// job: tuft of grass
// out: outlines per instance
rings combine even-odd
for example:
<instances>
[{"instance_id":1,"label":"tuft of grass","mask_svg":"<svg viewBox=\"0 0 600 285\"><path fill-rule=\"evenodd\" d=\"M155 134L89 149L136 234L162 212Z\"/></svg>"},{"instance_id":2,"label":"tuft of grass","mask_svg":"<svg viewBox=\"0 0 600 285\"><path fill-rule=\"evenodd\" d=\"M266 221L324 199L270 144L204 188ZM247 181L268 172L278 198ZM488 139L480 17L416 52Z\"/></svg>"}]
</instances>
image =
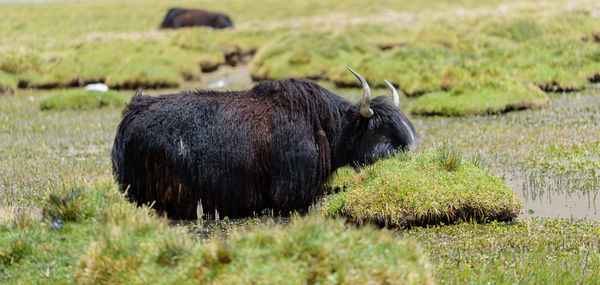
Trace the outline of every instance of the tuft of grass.
<instances>
[{"instance_id":1,"label":"tuft of grass","mask_svg":"<svg viewBox=\"0 0 600 285\"><path fill-rule=\"evenodd\" d=\"M74 90L57 93L49 96L40 101L40 110L86 110L105 107L122 107L127 103L129 98L121 92L111 91L104 92L87 90Z\"/></svg>"},{"instance_id":2,"label":"tuft of grass","mask_svg":"<svg viewBox=\"0 0 600 285\"><path fill-rule=\"evenodd\" d=\"M463 159L460 151L446 142L435 149L430 149L404 157L381 160L363 170L349 181L341 181L337 183L347 183L347 190L334 195L323 204L322 212L326 215L342 215L360 223L368 222L395 227L406 227L456 222L462 220L472 220L483 221L496 220L507 221L516 218L522 206L519 198L506 185L503 180Z\"/></svg>"},{"instance_id":3,"label":"tuft of grass","mask_svg":"<svg viewBox=\"0 0 600 285\"><path fill-rule=\"evenodd\" d=\"M152 88L177 86L184 80L198 79L200 74L200 64L211 60L215 55L200 51L186 51L163 42L146 40L142 41L116 40L85 42L77 46L67 55L62 55L47 67L47 74L38 75L34 74L25 79L30 86L38 86L43 87L81 85L90 82L104 82L112 88L136 88L142 86Z\"/></svg>"},{"instance_id":4,"label":"tuft of grass","mask_svg":"<svg viewBox=\"0 0 600 285\"><path fill-rule=\"evenodd\" d=\"M89 211L90 207L84 204L85 198L80 196L82 189L72 189L66 190L66 189L59 192L51 193L43 206L43 210L42 212L45 219L52 220L59 219L64 222L77 221L84 219L92 215Z\"/></svg>"},{"instance_id":5,"label":"tuft of grass","mask_svg":"<svg viewBox=\"0 0 600 285\"><path fill-rule=\"evenodd\" d=\"M450 142L445 138L437 148L437 150L435 158L442 167L449 171L454 171L460 167L463 160L463 155L461 151L458 146Z\"/></svg>"},{"instance_id":6,"label":"tuft of grass","mask_svg":"<svg viewBox=\"0 0 600 285\"><path fill-rule=\"evenodd\" d=\"M0 247L0 263L4 266L9 266L19 262L31 253L32 249L30 244L26 237L22 235L16 235L9 237L10 241L3 243Z\"/></svg>"}]
</instances>

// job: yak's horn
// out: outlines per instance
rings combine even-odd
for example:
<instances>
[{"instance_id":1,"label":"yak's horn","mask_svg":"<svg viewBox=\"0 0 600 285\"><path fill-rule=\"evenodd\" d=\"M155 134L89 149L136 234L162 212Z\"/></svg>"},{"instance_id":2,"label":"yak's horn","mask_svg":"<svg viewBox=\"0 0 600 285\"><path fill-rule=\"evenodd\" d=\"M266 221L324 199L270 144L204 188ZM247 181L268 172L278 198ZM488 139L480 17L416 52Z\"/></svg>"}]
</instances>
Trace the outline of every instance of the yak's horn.
<instances>
[{"instance_id":1,"label":"yak's horn","mask_svg":"<svg viewBox=\"0 0 600 285\"><path fill-rule=\"evenodd\" d=\"M396 107L399 107L399 96L395 88L391 83L384 79L385 84L386 84L391 91L392 92L393 102Z\"/></svg>"},{"instance_id":2,"label":"yak's horn","mask_svg":"<svg viewBox=\"0 0 600 285\"><path fill-rule=\"evenodd\" d=\"M370 89L368 85L368 84L364 78L349 67L348 66L348 70L354 74L361 83L363 90L363 98L361 101L360 112L363 117L367 118L371 118L373 115L373 111L370 107L371 96L370 95Z\"/></svg>"}]
</instances>

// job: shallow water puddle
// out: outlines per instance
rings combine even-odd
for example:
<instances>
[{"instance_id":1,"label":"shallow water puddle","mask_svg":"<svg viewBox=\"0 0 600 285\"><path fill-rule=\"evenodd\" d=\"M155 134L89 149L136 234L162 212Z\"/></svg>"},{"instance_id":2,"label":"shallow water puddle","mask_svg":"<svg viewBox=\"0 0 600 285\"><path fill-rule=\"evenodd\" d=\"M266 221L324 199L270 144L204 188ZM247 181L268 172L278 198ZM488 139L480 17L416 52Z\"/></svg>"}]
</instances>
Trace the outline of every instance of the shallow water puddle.
<instances>
[{"instance_id":1,"label":"shallow water puddle","mask_svg":"<svg viewBox=\"0 0 600 285\"><path fill-rule=\"evenodd\" d=\"M570 218L577 219L600 219L600 200L598 193L600 189L598 185L592 189L583 191L569 189L568 183L563 185L558 178L551 183L539 183L533 182L522 175L505 175L505 180L507 184L521 199L523 203L523 209L518 219L533 217Z\"/></svg>"}]
</instances>

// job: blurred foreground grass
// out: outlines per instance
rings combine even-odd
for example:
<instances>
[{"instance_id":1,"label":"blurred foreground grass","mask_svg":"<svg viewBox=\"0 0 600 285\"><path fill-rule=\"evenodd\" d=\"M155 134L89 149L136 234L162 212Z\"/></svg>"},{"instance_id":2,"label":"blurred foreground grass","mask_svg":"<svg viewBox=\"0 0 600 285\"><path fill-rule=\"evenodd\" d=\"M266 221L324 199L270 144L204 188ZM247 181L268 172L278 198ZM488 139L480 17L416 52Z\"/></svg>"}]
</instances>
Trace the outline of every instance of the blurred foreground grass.
<instances>
[{"instance_id":1,"label":"blurred foreground grass","mask_svg":"<svg viewBox=\"0 0 600 285\"><path fill-rule=\"evenodd\" d=\"M398 239L392 233L371 227L354 228L345 225L343 221L327 220L319 217L293 218L289 225L270 224L254 226L246 231L237 231L227 240L194 241L193 237L177 228L169 227L166 219L160 218L146 207L139 208L127 202L114 183L99 178L86 185L57 189L43 204L43 219L33 217L27 212L18 212L3 216L0 222L0 280L4 284L15 284L49 282L75 282L83 284L147 283L168 284L283 284L331 283L340 284L355 284L364 282L400 284L434 284L433 274L423 251L412 241Z\"/></svg>"}]
</instances>

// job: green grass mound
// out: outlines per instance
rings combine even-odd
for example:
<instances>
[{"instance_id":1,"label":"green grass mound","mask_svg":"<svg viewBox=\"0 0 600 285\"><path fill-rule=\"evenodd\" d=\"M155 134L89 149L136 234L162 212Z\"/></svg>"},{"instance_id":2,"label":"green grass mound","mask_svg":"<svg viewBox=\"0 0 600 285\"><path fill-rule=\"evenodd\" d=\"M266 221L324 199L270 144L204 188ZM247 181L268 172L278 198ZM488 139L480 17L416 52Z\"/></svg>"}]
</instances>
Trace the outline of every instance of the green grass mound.
<instances>
[{"instance_id":1,"label":"green grass mound","mask_svg":"<svg viewBox=\"0 0 600 285\"><path fill-rule=\"evenodd\" d=\"M166 88L178 86L183 80L180 74L173 68L165 64L150 62L146 60L144 60L131 64L125 65L108 75L105 82L108 86L119 89L134 89L139 87L148 88Z\"/></svg>"},{"instance_id":2,"label":"green grass mound","mask_svg":"<svg viewBox=\"0 0 600 285\"><path fill-rule=\"evenodd\" d=\"M427 150L414 154L399 155L398 157L379 161L365 169L357 175L348 177L340 181L347 189L329 198L322 208L323 213L329 216L342 215L360 223L371 222L377 224L398 227L406 227L456 222L460 220L474 220L481 221L496 220L507 221L516 218L521 208L521 201L501 179L463 159L461 153L454 146L444 143L436 149Z\"/></svg>"},{"instance_id":3,"label":"green grass mound","mask_svg":"<svg viewBox=\"0 0 600 285\"><path fill-rule=\"evenodd\" d=\"M4 284L54 283L111 284L119 283L198 284L300 284L315 283L355 284L359 283L434 284L432 271L421 249L413 242L404 240L387 231L369 227L356 228L338 220L327 220L319 217L295 218L287 225L270 224L253 227L245 231L234 231L229 239L214 239L198 242L183 229L170 227L166 219L157 217L153 211L145 207L140 208L128 203L113 182L97 180L80 187L61 189L53 192L42 206L43 219L32 217L24 211L11 215L3 215L0 222L0 281Z\"/></svg>"},{"instance_id":4,"label":"green grass mound","mask_svg":"<svg viewBox=\"0 0 600 285\"><path fill-rule=\"evenodd\" d=\"M130 88L145 87L149 88L170 87L176 87L184 80L199 79L202 65L217 66L225 61L223 55L219 50L200 50L184 49L173 45L165 41L139 40L101 40L81 43L70 49L48 53L45 59L25 54L14 60L5 60L5 66L29 87L46 88L73 86L82 86L87 83L105 81L111 88Z\"/></svg>"},{"instance_id":5,"label":"green grass mound","mask_svg":"<svg viewBox=\"0 0 600 285\"><path fill-rule=\"evenodd\" d=\"M86 110L111 106L114 107L124 107L129 100L129 97L120 92L114 91L109 91L105 92L85 90L74 90L70 91L62 92L50 96L40 101L40 110Z\"/></svg>"},{"instance_id":6,"label":"green grass mound","mask_svg":"<svg viewBox=\"0 0 600 285\"><path fill-rule=\"evenodd\" d=\"M496 114L516 110L538 108L545 106L548 101L548 96L536 86L532 84L519 83L514 81L505 80L492 82L483 83L475 81L466 81L454 86L450 91L429 93L417 98L412 106L411 113L419 115L431 115L452 116Z\"/></svg>"},{"instance_id":7,"label":"green grass mound","mask_svg":"<svg viewBox=\"0 0 600 285\"><path fill-rule=\"evenodd\" d=\"M534 41L529 45L523 46L520 50L516 52L516 58L510 62L516 75L523 79L536 84L546 91L551 92L574 91L585 89L593 78L600 73L600 49L597 42L585 42L581 40L571 40L560 38L545 38Z\"/></svg>"},{"instance_id":8,"label":"green grass mound","mask_svg":"<svg viewBox=\"0 0 600 285\"><path fill-rule=\"evenodd\" d=\"M434 91L451 89L455 84L468 78L465 70L459 67L461 63L466 60L465 56L443 45L435 44L422 44L398 47L388 51L364 57L355 67L361 74L374 81L370 82L373 86L386 87L382 79L386 79L396 86L408 96L415 96ZM351 73L345 72L339 72L332 75L332 81L339 86L359 85Z\"/></svg>"},{"instance_id":9,"label":"green grass mound","mask_svg":"<svg viewBox=\"0 0 600 285\"><path fill-rule=\"evenodd\" d=\"M258 51L253 60L251 74L254 79L277 79L291 77L297 77L317 79L328 79L333 72L342 72L348 66L353 66L360 58L364 54L375 52L378 50L376 46L368 42L363 37L352 37L343 34L321 33L317 32L309 33L290 33L275 40Z\"/></svg>"}]
</instances>

